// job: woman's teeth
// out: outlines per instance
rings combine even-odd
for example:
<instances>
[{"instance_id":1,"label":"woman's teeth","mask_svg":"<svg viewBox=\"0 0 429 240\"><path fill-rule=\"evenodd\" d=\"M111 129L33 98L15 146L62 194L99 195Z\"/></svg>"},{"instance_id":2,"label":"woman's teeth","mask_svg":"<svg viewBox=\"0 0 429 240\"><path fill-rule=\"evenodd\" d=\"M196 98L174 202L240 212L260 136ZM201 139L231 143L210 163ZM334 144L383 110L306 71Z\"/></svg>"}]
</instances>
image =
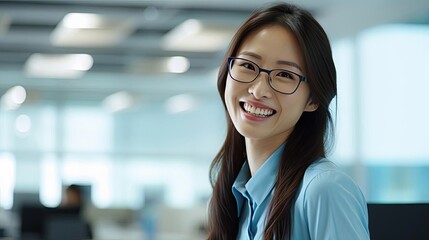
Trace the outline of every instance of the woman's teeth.
<instances>
[{"instance_id":1,"label":"woman's teeth","mask_svg":"<svg viewBox=\"0 0 429 240\"><path fill-rule=\"evenodd\" d=\"M273 110L271 109L264 109L256 107L253 106L245 102L243 105L243 107L246 112L259 117L268 117L272 115L273 114Z\"/></svg>"}]
</instances>

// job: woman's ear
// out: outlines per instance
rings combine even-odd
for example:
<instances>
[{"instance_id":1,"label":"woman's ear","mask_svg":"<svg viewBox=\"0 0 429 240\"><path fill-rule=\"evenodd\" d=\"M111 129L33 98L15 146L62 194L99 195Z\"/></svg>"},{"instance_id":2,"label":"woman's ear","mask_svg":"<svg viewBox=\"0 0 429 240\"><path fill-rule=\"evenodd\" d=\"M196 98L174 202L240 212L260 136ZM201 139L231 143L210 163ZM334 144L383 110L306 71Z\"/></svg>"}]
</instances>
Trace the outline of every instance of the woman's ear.
<instances>
[{"instance_id":1,"label":"woman's ear","mask_svg":"<svg viewBox=\"0 0 429 240\"><path fill-rule=\"evenodd\" d=\"M311 98L310 98L306 105L305 109L303 110L306 112L313 112L317 110L319 105L318 103L313 102Z\"/></svg>"}]
</instances>

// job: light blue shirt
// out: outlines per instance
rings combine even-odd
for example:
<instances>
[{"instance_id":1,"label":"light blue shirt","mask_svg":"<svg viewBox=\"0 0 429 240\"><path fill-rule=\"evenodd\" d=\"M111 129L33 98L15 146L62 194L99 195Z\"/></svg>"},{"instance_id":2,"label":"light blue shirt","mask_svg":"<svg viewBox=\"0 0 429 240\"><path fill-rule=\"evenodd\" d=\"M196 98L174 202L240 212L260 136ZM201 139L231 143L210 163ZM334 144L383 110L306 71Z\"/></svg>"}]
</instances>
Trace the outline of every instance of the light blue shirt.
<instances>
[{"instance_id":1,"label":"light blue shirt","mask_svg":"<svg viewBox=\"0 0 429 240\"><path fill-rule=\"evenodd\" d=\"M291 240L327 240L344 239L351 240L369 239L367 208L366 201L358 186L334 164L326 159L321 158L307 168L295 199L292 212ZM232 190L237 202L239 221L238 240L244 240L263 239L266 217L269 205L273 196L278 167L285 144L284 144L272 154L252 177L247 162L242 167L233 185Z\"/></svg>"}]
</instances>

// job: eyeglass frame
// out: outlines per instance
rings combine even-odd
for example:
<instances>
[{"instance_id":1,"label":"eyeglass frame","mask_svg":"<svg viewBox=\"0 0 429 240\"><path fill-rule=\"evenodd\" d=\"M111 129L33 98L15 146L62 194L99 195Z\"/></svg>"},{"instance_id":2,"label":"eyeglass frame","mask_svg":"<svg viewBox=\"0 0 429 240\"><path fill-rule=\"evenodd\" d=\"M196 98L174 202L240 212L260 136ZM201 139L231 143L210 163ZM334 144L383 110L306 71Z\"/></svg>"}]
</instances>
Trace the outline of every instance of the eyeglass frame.
<instances>
[{"instance_id":1,"label":"eyeglass frame","mask_svg":"<svg viewBox=\"0 0 429 240\"><path fill-rule=\"evenodd\" d=\"M267 73L269 86L275 91L282 94L291 95L296 92L300 85L302 81L308 81L307 77L301 75L289 70L278 68L269 70L261 67L256 63L250 60L244 58L236 57L228 57L228 73L231 78L236 81L242 83L251 83L255 81L259 76L261 72L263 72ZM296 87L292 92L288 93L282 92L274 88L271 83L272 83L272 79L270 75L272 71L276 71L274 70L281 70L289 73L294 74L299 77L299 82ZM234 78L231 73L231 65L232 61L237 60L237 59L247 61L253 64L258 68L258 72L254 79L250 81L241 81Z\"/></svg>"}]
</instances>

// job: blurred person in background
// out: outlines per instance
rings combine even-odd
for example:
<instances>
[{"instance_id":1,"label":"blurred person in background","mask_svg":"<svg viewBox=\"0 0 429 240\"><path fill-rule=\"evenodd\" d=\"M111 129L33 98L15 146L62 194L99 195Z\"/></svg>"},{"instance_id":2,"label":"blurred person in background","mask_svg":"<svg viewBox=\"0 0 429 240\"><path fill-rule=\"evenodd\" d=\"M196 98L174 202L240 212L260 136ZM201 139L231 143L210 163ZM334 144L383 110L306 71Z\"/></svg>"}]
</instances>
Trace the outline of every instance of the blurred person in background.
<instances>
[{"instance_id":1,"label":"blurred person in background","mask_svg":"<svg viewBox=\"0 0 429 240\"><path fill-rule=\"evenodd\" d=\"M64 197L62 202L62 206L65 207L72 207L83 208L84 206L84 198L83 193L81 187L75 184L70 184L72 185L67 186L65 190Z\"/></svg>"},{"instance_id":2,"label":"blurred person in background","mask_svg":"<svg viewBox=\"0 0 429 240\"><path fill-rule=\"evenodd\" d=\"M369 239L367 207L365 198L357 185L333 163L325 158L333 138L333 125L329 105L337 93L336 71L328 38L324 30L309 12L293 5L281 3L256 10L235 34L218 75L218 89L227 112L228 131L224 144L213 161L210 170L213 192L209 209L208 240L241 239L262 239L266 240L277 239Z\"/></svg>"},{"instance_id":3,"label":"blurred person in background","mask_svg":"<svg viewBox=\"0 0 429 240\"><path fill-rule=\"evenodd\" d=\"M84 213L86 206L84 191L83 192L82 186L80 186L76 184L71 184L65 188L64 196L61 203L60 207L67 208L76 208L78 211L81 219L85 222L86 228L86 234L90 240L93 238L93 232L90 224L86 218L85 217L85 213Z\"/></svg>"}]
</instances>

